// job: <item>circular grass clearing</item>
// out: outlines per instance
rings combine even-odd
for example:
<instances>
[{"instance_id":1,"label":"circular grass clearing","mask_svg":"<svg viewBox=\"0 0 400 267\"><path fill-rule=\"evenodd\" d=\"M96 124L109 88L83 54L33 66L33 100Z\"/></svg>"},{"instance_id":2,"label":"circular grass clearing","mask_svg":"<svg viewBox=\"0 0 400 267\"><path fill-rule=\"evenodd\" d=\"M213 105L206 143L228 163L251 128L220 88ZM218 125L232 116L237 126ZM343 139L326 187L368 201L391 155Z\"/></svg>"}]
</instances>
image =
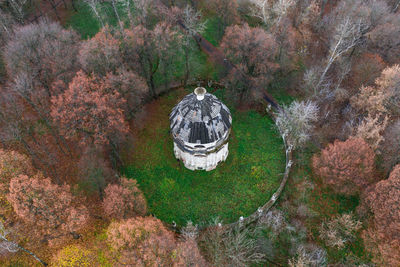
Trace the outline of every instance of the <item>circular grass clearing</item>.
<instances>
[{"instance_id":1,"label":"circular grass clearing","mask_svg":"<svg viewBox=\"0 0 400 267\"><path fill-rule=\"evenodd\" d=\"M170 223L174 221L181 226L189 220L198 223L205 222L217 217L225 223L233 222L241 216L247 216L268 201L279 185L284 169L285 156L282 140L277 132L271 119L254 111L248 111L242 112L234 110L230 107L233 119L231 135L229 141L229 154L227 160L219 165L212 171L192 171L185 168L182 163L176 160L173 153L173 142L169 132L169 114L171 110L189 91L178 90L161 97L147 107L147 117L144 121L143 128L135 133L135 141L133 154L129 155L131 164L124 168L123 172L127 177L136 179L148 202L150 212L163 221Z\"/></svg>"}]
</instances>

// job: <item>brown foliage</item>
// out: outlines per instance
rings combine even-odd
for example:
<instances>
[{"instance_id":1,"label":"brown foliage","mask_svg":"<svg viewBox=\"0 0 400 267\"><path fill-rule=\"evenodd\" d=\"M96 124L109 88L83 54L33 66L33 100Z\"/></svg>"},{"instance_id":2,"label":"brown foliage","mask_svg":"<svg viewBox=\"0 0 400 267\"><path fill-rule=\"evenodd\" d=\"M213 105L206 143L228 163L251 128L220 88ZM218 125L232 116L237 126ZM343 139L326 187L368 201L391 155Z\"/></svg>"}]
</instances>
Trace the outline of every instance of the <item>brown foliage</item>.
<instances>
[{"instance_id":1,"label":"brown foliage","mask_svg":"<svg viewBox=\"0 0 400 267\"><path fill-rule=\"evenodd\" d=\"M77 64L77 53L79 41L78 35L73 30L65 30L58 23L42 20L39 23L22 26L16 29L12 39L10 40L5 48L4 58L6 62L8 74L12 77L23 72L29 73L37 81L43 86L49 88L53 80L60 79L64 81L68 81L76 70Z\"/></svg>"},{"instance_id":2,"label":"brown foliage","mask_svg":"<svg viewBox=\"0 0 400 267\"><path fill-rule=\"evenodd\" d=\"M121 107L125 102L118 92L106 90L103 80L96 77L89 77L80 70L69 85L68 89L62 94L52 98L52 104L51 117L60 125L60 131L68 138L80 137L81 144L89 143L102 144L108 144L110 140L111 136L122 135L128 132L128 126L125 120L122 108Z\"/></svg>"},{"instance_id":3,"label":"brown foliage","mask_svg":"<svg viewBox=\"0 0 400 267\"><path fill-rule=\"evenodd\" d=\"M137 216L144 216L147 211L147 206L146 201L143 194L139 188L138 188L136 180L129 180L122 176L120 184L109 184L104 191L105 195L103 202L103 208L105 213L109 218L120 219L125 219Z\"/></svg>"},{"instance_id":4,"label":"brown foliage","mask_svg":"<svg viewBox=\"0 0 400 267\"><path fill-rule=\"evenodd\" d=\"M377 52L381 55L384 60L392 64L399 62L400 48L400 17L396 14L393 13L386 17L386 21L376 26L372 31L368 33L369 48Z\"/></svg>"},{"instance_id":5,"label":"brown foliage","mask_svg":"<svg viewBox=\"0 0 400 267\"><path fill-rule=\"evenodd\" d=\"M359 93L351 98L351 105L359 111L365 114L369 114L374 115L382 113L394 114L395 115L399 114L400 110L400 65L394 65L384 69L381 74L375 81L375 86L362 86L359 91Z\"/></svg>"},{"instance_id":6,"label":"brown foliage","mask_svg":"<svg viewBox=\"0 0 400 267\"><path fill-rule=\"evenodd\" d=\"M75 204L75 199L72 195L68 185L64 185L60 186L52 183L49 178L44 178L39 174L35 176L31 177L22 174L13 178L10 182L9 193L7 197L17 215L25 222L35 226L31 229L39 235L43 235L50 240L62 237L70 233L80 230L88 221L89 215L85 206L81 205L79 206Z\"/></svg>"},{"instance_id":7,"label":"brown foliage","mask_svg":"<svg viewBox=\"0 0 400 267\"><path fill-rule=\"evenodd\" d=\"M79 53L79 60L84 70L88 73L95 73L104 76L108 72L113 72L120 66L122 61L120 51L120 41L114 38L109 29L105 27L93 37L93 38L82 43Z\"/></svg>"},{"instance_id":8,"label":"brown foliage","mask_svg":"<svg viewBox=\"0 0 400 267\"><path fill-rule=\"evenodd\" d=\"M375 170L374 165L375 155L373 151L363 139L351 137L344 142L337 140L332 144L329 144L326 148L322 150L320 155L314 155L312 162L314 172L321 177L326 185L330 186L338 193L349 195L355 194L373 181L374 171Z\"/></svg>"},{"instance_id":9,"label":"brown foliage","mask_svg":"<svg viewBox=\"0 0 400 267\"><path fill-rule=\"evenodd\" d=\"M171 68L171 61L175 55L174 53L177 51L176 47L178 44L178 36L176 31L171 28L167 23L158 23L152 31L140 25L124 31L122 46L122 53L124 61L128 67L136 72L146 79L152 97L156 96L157 92L155 91L154 76L157 71L161 71L166 80L173 70Z\"/></svg>"},{"instance_id":10,"label":"brown foliage","mask_svg":"<svg viewBox=\"0 0 400 267\"><path fill-rule=\"evenodd\" d=\"M96 193L102 200L104 190L107 185L112 182L116 181L116 175L115 171L111 168L110 163L102 156L106 153L100 149L100 150L95 147L90 147L85 149L82 154L77 165L79 170L78 174L81 188L84 188L87 195L91 195L91 193ZM93 203L94 205L98 205L98 203Z\"/></svg>"},{"instance_id":11,"label":"brown foliage","mask_svg":"<svg viewBox=\"0 0 400 267\"><path fill-rule=\"evenodd\" d=\"M181 242L177 245L176 252L177 253L175 261L173 265L175 267L185 267L189 266L194 267L204 267L208 266L208 264L205 260L201 254L198 246L195 240L191 239L188 239L182 242Z\"/></svg>"},{"instance_id":12,"label":"brown foliage","mask_svg":"<svg viewBox=\"0 0 400 267\"><path fill-rule=\"evenodd\" d=\"M400 245L400 171L400 165L396 165L393 169L388 179L378 182L366 197L366 201L373 212L376 225L380 234L387 239L396 241Z\"/></svg>"},{"instance_id":13,"label":"brown foliage","mask_svg":"<svg viewBox=\"0 0 400 267\"><path fill-rule=\"evenodd\" d=\"M28 175L32 175L36 172L34 168L30 159L26 155L18 153L18 152L10 150L10 151L0 149L0 194L4 194L8 193L9 183L12 178L19 175L23 174Z\"/></svg>"},{"instance_id":14,"label":"brown foliage","mask_svg":"<svg viewBox=\"0 0 400 267\"><path fill-rule=\"evenodd\" d=\"M388 117L381 118L377 116L373 117L369 115L368 117L364 118L364 119L357 127L355 136L358 137L363 138L378 155L382 151L378 151L379 145L384 139L384 138L382 134L386 127L388 122Z\"/></svg>"},{"instance_id":15,"label":"brown foliage","mask_svg":"<svg viewBox=\"0 0 400 267\"><path fill-rule=\"evenodd\" d=\"M384 69L385 63L381 57L377 54L365 53L361 55L353 65L352 72L352 84L357 88L363 85L366 86L372 85L377 77L378 77L380 72Z\"/></svg>"},{"instance_id":16,"label":"brown foliage","mask_svg":"<svg viewBox=\"0 0 400 267\"><path fill-rule=\"evenodd\" d=\"M400 165L396 165L393 169L388 179L379 182L370 190L365 195L365 201L372 211L374 215L374 222L376 231L370 231L369 238L375 239L379 252L388 266L400 266L400 185Z\"/></svg>"},{"instance_id":17,"label":"brown foliage","mask_svg":"<svg viewBox=\"0 0 400 267\"><path fill-rule=\"evenodd\" d=\"M383 134L384 141L380 145L379 150L383 152L381 154L383 159L381 163L384 169L386 174L389 174L390 170L398 163L400 163L400 120L398 119L386 128Z\"/></svg>"},{"instance_id":18,"label":"brown foliage","mask_svg":"<svg viewBox=\"0 0 400 267\"><path fill-rule=\"evenodd\" d=\"M278 65L272 61L276 55L278 48L273 36L265 31L261 28L251 28L247 23L241 26L237 25L229 27L226 30L220 46L223 50L228 58L233 62L240 65L241 69L247 74L254 77L268 75L278 68Z\"/></svg>"},{"instance_id":19,"label":"brown foliage","mask_svg":"<svg viewBox=\"0 0 400 267\"><path fill-rule=\"evenodd\" d=\"M385 105L390 113L398 115L400 112L400 65L395 65L385 68L382 72L380 76L376 80L376 84L380 91L382 91L386 97L385 100Z\"/></svg>"},{"instance_id":20,"label":"brown foliage","mask_svg":"<svg viewBox=\"0 0 400 267\"><path fill-rule=\"evenodd\" d=\"M278 69L279 65L274 62L274 57L276 56L278 49L274 36L268 33L261 28L252 28L247 24L242 25L237 25L226 28L225 33L220 46L229 60L236 64L240 71L232 71L226 79L227 87L231 92L231 96L236 97L236 100L242 101L244 97L249 96L250 89L255 85L261 87L269 80L271 74ZM252 85L245 75L248 75L253 82Z\"/></svg>"},{"instance_id":21,"label":"brown foliage","mask_svg":"<svg viewBox=\"0 0 400 267\"><path fill-rule=\"evenodd\" d=\"M120 69L117 74L108 73L105 79L106 87L110 90L117 90L119 93L126 101L124 108L127 114L133 115L133 113L139 110L141 105L146 97L148 97L149 89L146 83L146 80L135 73L124 69Z\"/></svg>"},{"instance_id":22,"label":"brown foliage","mask_svg":"<svg viewBox=\"0 0 400 267\"><path fill-rule=\"evenodd\" d=\"M173 233L167 230L160 220L153 217L138 217L118 222L112 222L108 228L107 235L111 247L120 253L119 263L137 266L169 266L172 262L176 246Z\"/></svg>"},{"instance_id":23,"label":"brown foliage","mask_svg":"<svg viewBox=\"0 0 400 267\"><path fill-rule=\"evenodd\" d=\"M384 93L376 87L370 86L363 86L359 89L359 93L351 98L351 105L359 112L366 114L368 113L374 115L387 112L387 110L384 104L386 97Z\"/></svg>"}]
</instances>

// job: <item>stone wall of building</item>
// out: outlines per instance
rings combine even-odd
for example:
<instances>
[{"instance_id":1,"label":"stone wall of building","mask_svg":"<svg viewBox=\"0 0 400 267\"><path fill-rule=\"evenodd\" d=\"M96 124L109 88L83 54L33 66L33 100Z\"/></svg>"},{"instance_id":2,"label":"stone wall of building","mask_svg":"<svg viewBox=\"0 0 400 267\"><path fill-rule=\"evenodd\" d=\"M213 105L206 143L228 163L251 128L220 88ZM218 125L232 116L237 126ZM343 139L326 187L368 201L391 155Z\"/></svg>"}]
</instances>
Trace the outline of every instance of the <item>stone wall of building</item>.
<instances>
[{"instance_id":1,"label":"stone wall of building","mask_svg":"<svg viewBox=\"0 0 400 267\"><path fill-rule=\"evenodd\" d=\"M228 143L224 144L218 151L207 154L193 154L183 151L174 143L174 153L176 158L180 160L184 163L185 167L191 170L204 170L209 171L215 169L219 162L225 161L228 155Z\"/></svg>"}]
</instances>

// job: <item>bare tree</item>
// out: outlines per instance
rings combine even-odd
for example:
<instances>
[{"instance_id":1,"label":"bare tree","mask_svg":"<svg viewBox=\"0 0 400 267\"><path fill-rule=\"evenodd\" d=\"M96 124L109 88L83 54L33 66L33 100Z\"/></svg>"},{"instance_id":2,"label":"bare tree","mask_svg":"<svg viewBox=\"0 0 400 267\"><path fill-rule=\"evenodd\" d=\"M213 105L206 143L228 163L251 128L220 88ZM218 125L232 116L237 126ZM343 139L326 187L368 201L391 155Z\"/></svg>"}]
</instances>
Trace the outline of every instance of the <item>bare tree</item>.
<instances>
[{"instance_id":1,"label":"bare tree","mask_svg":"<svg viewBox=\"0 0 400 267\"><path fill-rule=\"evenodd\" d=\"M133 5L132 1L134 0L113 0L116 1L121 5L125 10L128 17L128 18L131 28L134 24L133 16L132 11L132 3Z\"/></svg>"},{"instance_id":2,"label":"bare tree","mask_svg":"<svg viewBox=\"0 0 400 267\"><path fill-rule=\"evenodd\" d=\"M112 3L113 10L117 19L119 27L120 27L121 33L123 33L123 22L122 22L120 17L119 14L117 7L117 0L111 0L111 5Z\"/></svg>"},{"instance_id":3,"label":"bare tree","mask_svg":"<svg viewBox=\"0 0 400 267\"><path fill-rule=\"evenodd\" d=\"M193 225L192 221L187 221L187 225L181 229L181 234L183 238L183 239L188 240L196 240L199 234L199 232L198 225Z\"/></svg>"},{"instance_id":4,"label":"bare tree","mask_svg":"<svg viewBox=\"0 0 400 267\"><path fill-rule=\"evenodd\" d=\"M262 262L265 260L265 254L262 253L261 245L257 242L257 238L259 235L259 227L242 227L241 225L237 225L230 228L223 227L217 218L213 224L214 225L209 226L200 237L200 243L203 247L209 259L211 260L212 266L238 266L243 267Z\"/></svg>"},{"instance_id":5,"label":"bare tree","mask_svg":"<svg viewBox=\"0 0 400 267\"><path fill-rule=\"evenodd\" d=\"M317 91L320 87L325 81L327 73L334 62L335 62L359 43L360 39L362 36L364 26L362 20L354 21L349 17L345 17L335 28L334 35L330 43L329 52L328 56L325 62L325 66L323 67L317 83L314 87L314 91Z\"/></svg>"},{"instance_id":6,"label":"bare tree","mask_svg":"<svg viewBox=\"0 0 400 267\"><path fill-rule=\"evenodd\" d=\"M317 266L326 266L327 262L327 254L325 250L315 245L311 244L301 244L297 249L296 256L293 258L289 260L288 265L290 267L296 267Z\"/></svg>"},{"instance_id":7,"label":"bare tree","mask_svg":"<svg viewBox=\"0 0 400 267\"><path fill-rule=\"evenodd\" d=\"M32 158L34 161L35 167L38 168L37 163L46 168L43 171L45 175L50 174L54 177L56 177L56 171L53 165L54 163L55 156L48 151L45 147L40 145L32 129L32 122L35 121L32 116L24 112L23 106L14 94L8 91L3 91L3 98L0 99L0 121L3 126L2 130L0 132L0 141L4 144L11 145L20 144ZM43 151L47 151L48 158L47 162L44 158Z\"/></svg>"},{"instance_id":8,"label":"bare tree","mask_svg":"<svg viewBox=\"0 0 400 267\"><path fill-rule=\"evenodd\" d=\"M345 214L339 215L332 219L328 221L322 223L319 230L320 234L320 238L325 241L325 244L330 247L344 248L346 244L354 240L356 233L361 229L362 225L361 221L357 220L352 213Z\"/></svg>"},{"instance_id":9,"label":"bare tree","mask_svg":"<svg viewBox=\"0 0 400 267\"><path fill-rule=\"evenodd\" d=\"M286 15L291 7L295 5L297 1L291 0L278 0L274 1L266 0L250 0L251 6L250 11L251 9L251 15L256 17L262 20L264 24L268 26L268 27L272 27L280 23L280 22Z\"/></svg>"},{"instance_id":10,"label":"bare tree","mask_svg":"<svg viewBox=\"0 0 400 267\"><path fill-rule=\"evenodd\" d=\"M186 85L190 75L190 66L189 62L190 58L190 52L193 47L193 42L192 37L198 34L203 33L206 27L206 21L202 21L202 15L200 11L195 11L191 6L187 5L182 11L177 22L181 23L185 30L182 40L182 46L184 54L185 64L185 73L184 84Z\"/></svg>"},{"instance_id":11,"label":"bare tree","mask_svg":"<svg viewBox=\"0 0 400 267\"><path fill-rule=\"evenodd\" d=\"M16 19L21 22L23 22L24 19L26 14L25 15L25 10L27 3L31 2L27 0L9 0L8 2L12 9Z\"/></svg>"},{"instance_id":12,"label":"bare tree","mask_svg":"<svg viewBox=\"0 0 400 267\"><path fill-rule=\"evenodd\" d=\"M149 20L153 11L155 11L159 8L158 6L154 4L154 0L132 0L133 2L134 7L136 16L136 24L139 24L147 26L150 23Z\"/></svg>"},{"instance_id":13,"label":"bare tree","mask_svg":"<svg viewBox=\"0 0 400 267\"><path fill-rule=\"evenodd\" d=\"M105 27L104 19L100 13L98 8L98 4L101 2L98 0L84 0L84 2L88 4L88 5L91 9L94 14L100 23L103 29L104 25Z\"/></svg>"},{"instance_id":14,"label":"bare tree","mask_svg":"<svg viewBox=\"0 0 400 267\"><path fill-rule=\"evenodd\" d=\"M13 17L9 14L5 12L2 10L0 10L0 45L2 45L4 41L5 42L7 38L11 36L12 32L12 28L16 22L15 21Z\"/></svg>"},{"instance_id":15,"label":"bare tree","mask_svg":"<svg viewBox=\"0 0 400 267\"><path fill-rule=\"evenodd\" d=\"M280 109L276 115L276 124L280 132L284 134L289 144L293 145L295 148L300 147L306 143L310 138L313 127L313 123L317 121L319 108L316 104L310 101L303 102L294 101L288 106L284 106Z\"/></svg>"},{"instance_id":16,"label":"bare tree","mask_svg":"<svg viewBox=\"0 0 400 267\"><path fill-rule=\"evenodd\" d=\"M36 255L32 252L28 250L21 246L17 243L8 239L7 236L9 233L5 228L3 223L0 220L0 240L2 240L2 242L0 244L0 248L2 248L12 253L19 252L17 251L21 250L27 253L33 257L44 266L47 266L48 264L42 260Z\"/></svg>"},{"instance_id":17,"label":"bare tree","mask_svg":"<svg viewBox=\"0 0 400 267\"><path fill-rule=\"evenodd\" d=\"M260 252L261 250L255 238L258 229L254 229L247 227L241 227L237 226L232 229L228 230L225 237L223 241L225 249L225 253L228 260L231 264L231 266L241 266L245 267L257 263L261 263L265 259L265 255Z\"/></svg>"},{"instance_id":18,"label":"bare tree","mask_svg":"<svg viewBox=\"0 0 400 267\"><path fill-rule=\"evenodd\" d=\"M203 21L202 20L202 15L200 11L197 11L193 9L190 5L187 5L183 10L181 16L182 22L186 28L188 32L188 34L192 36L194 35L203 33L206 27L207 20Z\"/></svg>"}]
</instances>

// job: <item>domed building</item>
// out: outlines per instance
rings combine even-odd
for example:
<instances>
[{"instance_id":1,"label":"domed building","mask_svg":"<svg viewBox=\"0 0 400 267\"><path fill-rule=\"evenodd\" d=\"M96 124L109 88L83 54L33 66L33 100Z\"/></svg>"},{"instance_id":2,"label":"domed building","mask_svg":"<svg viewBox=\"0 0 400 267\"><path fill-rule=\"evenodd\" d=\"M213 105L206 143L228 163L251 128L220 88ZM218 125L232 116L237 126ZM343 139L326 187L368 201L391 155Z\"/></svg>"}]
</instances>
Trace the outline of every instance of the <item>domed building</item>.
<instances>
[{"instance_id":1,"label":"domed building","mask_svg":"<svg viewBox=\"0 0 400 267\"><path fill-rule=\"evenodd\" d=\"M228 155L228 140L231 128L232 118L229 109L213 95L209 93L202 87L198 87L190 94L185 96L173 109L170 115L170 123L171 131L174 143L174 151L175 157L183 162L186 168L193 170L204 170L208 171L214 169L221 161L225 161Z\"/></svg>"}]
</instances>

